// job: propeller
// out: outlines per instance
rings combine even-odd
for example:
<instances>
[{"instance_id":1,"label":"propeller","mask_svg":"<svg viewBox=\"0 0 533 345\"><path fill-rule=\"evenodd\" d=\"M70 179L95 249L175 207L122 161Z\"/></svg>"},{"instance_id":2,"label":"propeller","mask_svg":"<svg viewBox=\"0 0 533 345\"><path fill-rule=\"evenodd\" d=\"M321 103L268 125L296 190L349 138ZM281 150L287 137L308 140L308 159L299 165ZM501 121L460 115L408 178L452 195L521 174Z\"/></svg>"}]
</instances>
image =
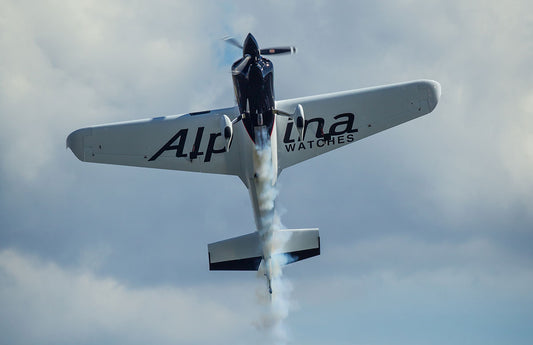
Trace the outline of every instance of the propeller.
<instances>
[{"instance_id":1,"label":"propeller","mask_svg":"<svg viewBox=\"0 0 533 345\"><path fill-rule=\"evenodd\" d=\"M221 38L228 43L237 47L241 49L243 49L243 46L234 38L230 36L226 36L226 37Z\"/></svg>"},{"instance_id":2,"label":"propeller","mask_svg":"<svg viewBox=\"0 0 533 345\"><path fill-rule=\"evenodd\" d=\"M262 49L260 50L260 54L265 55L270 55L289 54L295 54L296 52L296 47L292 46L288 46L286 47L282 47L268 48Z\"/></svg>"},{"instance_id":3,"label":"propeller","mask_svg":"<svg viewBox=\"0 0 533 345\"><path fill-rule=\"evenodd\" d=\"M287 46L283 47L276 47L260 49L260 51L259 51L261 55L272 55L291 54L295 54L296 52L296 47L292 46ZM244 49L242 44L241 44L234 38L230 36L227 36L223 38L223 40L232 45L241 49Z\"/></svg>"}]
</instances>

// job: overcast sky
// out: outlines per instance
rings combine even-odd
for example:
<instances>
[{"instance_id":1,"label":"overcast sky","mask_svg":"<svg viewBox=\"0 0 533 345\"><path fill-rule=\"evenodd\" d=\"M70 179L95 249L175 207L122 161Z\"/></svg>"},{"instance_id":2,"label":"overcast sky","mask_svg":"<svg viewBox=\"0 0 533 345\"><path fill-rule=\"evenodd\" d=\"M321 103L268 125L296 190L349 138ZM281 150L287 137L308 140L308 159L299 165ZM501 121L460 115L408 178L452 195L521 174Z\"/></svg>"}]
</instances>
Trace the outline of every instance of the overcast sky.
<instances>
[{"instance_id":1,"label":"overcast sky","mask_svg":"<svg viewBox=\"0 0 533 345\"><path fill-rule=\"evenodd\" d=\"M407 1L357 3L353 1L263 1L257 6L248 2L112 1L0 1L0 343L13 344L270 344L268 332L257 326L265 308L256 297L267 289L264 280L248 272L208 272L207 244L255 230L248 192L236 177L82 163L65 146L66 136L73 130L90 125L225 107L235 105L229 65L242 53L219 39L227 34L242 40L251 31L262 47L293 44L299 49L296 56L273 57L277 100L425 78L441 82L442 98L434 113L285 170L279 179L283 223L289 228L320 227L322 255L287 267L284 274L292 286L290 314L286 322L291 344L531 344L533 340L533 20L531 1Z\"/></svg>"}]
</instances>

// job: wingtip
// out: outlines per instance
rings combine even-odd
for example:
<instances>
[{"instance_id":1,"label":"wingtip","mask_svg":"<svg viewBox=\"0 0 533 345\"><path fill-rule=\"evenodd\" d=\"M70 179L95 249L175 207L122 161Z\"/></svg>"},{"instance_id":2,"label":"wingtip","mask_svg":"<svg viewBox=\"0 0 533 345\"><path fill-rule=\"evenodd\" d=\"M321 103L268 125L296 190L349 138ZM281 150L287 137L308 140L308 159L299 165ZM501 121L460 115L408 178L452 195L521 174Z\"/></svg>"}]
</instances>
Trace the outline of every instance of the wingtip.
<instances>
[{"instance_id":1,"label":"wingtip","mask_svg":"<svg viewBox=\"0 0 533 345\"><path fill-rule=\"evenodd\" d=\"M440 99L442 90L441 91L441 86L439 82L432 80L429 81L429 82L431 86L430 91L430 101L432 108L432 110L436 107Z\"/></svg>"},{"instance_id":2,"label":"wingtip","mask_svg":"<svg viewBox=\"0 0 533 345\"><path fill-rule=\"evenodd\" d=\"M439 82L432 80L431 82L437 99L440 99L441 93L441 84Z\"/></svg>"},{"instance_id":3,"label":"wingtip","mask_svg":"<svg viewBox=\"0 0 533 345\"><path fill-rule=\"evenodd\" d=\"M428 103L429 107L429 112L433 111L439 102L441 94L441 86L439 82L432 80L423 79L418 81L419 87L420 97L426 99Z\"/></svg>"},{"instance_id":4,"label":"wingtip","mask_svg":"<svg viewBox=\"0 0 533 345\"><path fill-rule=\"evenodd\" d=\"M84 161L84 137L90 135L90 128L82 128L84 129L79 129L69 134L66 140L66 149L70 148L74 154L79 160Z\"/></svg>"}]
</instances>

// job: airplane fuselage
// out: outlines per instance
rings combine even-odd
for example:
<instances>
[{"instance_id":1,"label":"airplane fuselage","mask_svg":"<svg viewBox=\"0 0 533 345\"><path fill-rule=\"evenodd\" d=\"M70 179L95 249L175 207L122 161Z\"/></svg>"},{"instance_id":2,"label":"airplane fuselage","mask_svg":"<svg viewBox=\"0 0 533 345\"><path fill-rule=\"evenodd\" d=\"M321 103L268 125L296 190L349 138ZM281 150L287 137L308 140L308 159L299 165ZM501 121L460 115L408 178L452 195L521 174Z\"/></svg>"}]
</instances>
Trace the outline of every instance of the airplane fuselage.
<instances>
[{"instance_id":1,"label":"airplane fuselage","mask_svg":"<svg viewBox=\"0 0 533 345\"><path fill-rule=\"evenodd\" d=\"M266 173L270 187L274 187L277 180L278 171L277 156L277 133L275 123L276 119L273 80L273 65L270 60L261 56L256 40L252 35L248 35L243 45L243 57L235 62L232 66L232 72L235 95L238 104L242 125L250 139L243 152L246 172L245 183L248 187L254 211L254 216L258 232L269 226L264 219L272 219L273 208L266 209L260 205L261 193L264 193Z\"/></svg>"}]
</instances>

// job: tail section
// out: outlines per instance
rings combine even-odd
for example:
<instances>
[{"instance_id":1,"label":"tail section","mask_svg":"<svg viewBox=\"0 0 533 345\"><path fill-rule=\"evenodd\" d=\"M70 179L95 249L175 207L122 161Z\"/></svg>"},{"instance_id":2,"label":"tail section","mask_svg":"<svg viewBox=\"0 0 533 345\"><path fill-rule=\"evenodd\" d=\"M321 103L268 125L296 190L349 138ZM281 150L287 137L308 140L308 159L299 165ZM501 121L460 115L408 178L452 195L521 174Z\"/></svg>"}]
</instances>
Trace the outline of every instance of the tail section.
<instances>
[{"instance_id":1,"label":"tail section","mask_svg":"<svg viewBox=\"0 0 533 345\"><path fill-rule=\"evenodd\" d=\"M258 232L253 233L209 244L208 246L209 258L209 266L210 270L240 270L245 271L250 270L254 271L258 270L265 252L269 252L273 256L284 254L289 256L287 264L306 259L320 254L320 239L318 229L287 229L274 231L272 241L268 241L274 247L267 251L264 246L268 244L263 243Z\"/></svg>"},{"instance_id":2,"label":"tail section","mask_svg":"<svg viewBox=\"0 0 533 345\"><path fill-rule=\"evenodd\" d=\"M257 271L262 259L262 252L258 233L254 232L249 234L221 241L209 244L208 246L209 262L209 270L228 270L251 271Z\"/></svg>"}]
</instances>

